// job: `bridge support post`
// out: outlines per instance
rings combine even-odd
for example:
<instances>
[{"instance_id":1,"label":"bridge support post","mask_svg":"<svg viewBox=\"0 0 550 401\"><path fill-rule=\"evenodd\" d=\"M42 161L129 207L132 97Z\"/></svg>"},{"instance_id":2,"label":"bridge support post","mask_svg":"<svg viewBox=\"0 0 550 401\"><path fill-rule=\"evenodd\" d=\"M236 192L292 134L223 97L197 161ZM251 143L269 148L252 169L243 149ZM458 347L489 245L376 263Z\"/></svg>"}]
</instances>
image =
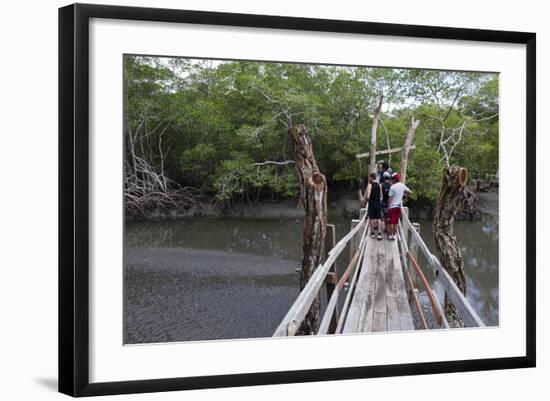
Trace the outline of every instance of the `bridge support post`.
<instances>
[{"instance_id":1,"label":"bridge support post","mask_svg":"<svg viewBox=\"0 0 550 401\"><path fill-rule=\"evenodd\" d=\"M415 241L412 233L410 233L408 241L409 245L409 252L414 259L417 260L418 252L418 244L416 240ZM412 223L413 228L416 232L420 234L420 224L418 223ZM417 285L417 282L418 278L416 274L414 280L415 281L415 285Z\"/></svg>"},{"instance_id":2,"label":"bridge support post","mask_svg":"<svg viewBox=\"0 0 550 401\"><path fill-rule=\"evenodd\" d=\"M412 232L409 236L408 240L409 248L410 253L416 258L418 251L418 243L415 241L413 241L414 236L413 238ZM420 234L420 229L421 227L419 223L413 222L412 224L413 228L416 232Z\"/></svg>"},{"instance_id":3,"label":"bridge support post","mask_svg":"<svg viewBox=\"0 0 550 401\"><path fill-rule=\"evenodd\" d=\"M409 228L407 225L403 224L402 223L403 233L404 237L403 240L407 241L407 245L409 242L408 243L409 234ZM405 206L402 206L402 211L408 218L409 216L409 208Z\"/></svg>"},{"instance_id":4,"label":"bridge support post","mask_svg":"<svg viewBox=\"0 0 550 401\"><path fill-rule=\"evenodd\" d=\"M358 239L357 235L354 235L350 240L349 245L350 243L350 250L349 248L350 254L350 260L352 259L358 246ZM351 225L350 230L352 230L359 224L360 220L358 219L355 219L351 220Z\"/></svg>"},{"instance_id":5,"label":"bridge support post","mask_svg":"<svg viewBox=\"0 0 550 401\"><path fill-rule=\"evenodd\" d=\"M328 273L327 278L326 285L327 301L330 299L336 287L338 281L337 264L336 260L331 266ZM336 244L336 239L335 224L327 224L327 228L325 240L325 258L330 251ZM335 333L337 326L339 318L339 313L338 308L335 308L330 323L328 331L329 334Z\"/></svg>"},{"instance_id":6,"label":"bridge support post","mask_svg":"<svg viewBox=\"0 0 550 401\"><path fill-rule=\"evenodd\" d=\"M358 232L350 241L350 260L352 259L358 247L361 236L361 232ZM367 212L367 208L361 208L359 212L359 219L353 219L351 222L351 230L352 230L356 227Z\"/></svg>"}]
</instances>

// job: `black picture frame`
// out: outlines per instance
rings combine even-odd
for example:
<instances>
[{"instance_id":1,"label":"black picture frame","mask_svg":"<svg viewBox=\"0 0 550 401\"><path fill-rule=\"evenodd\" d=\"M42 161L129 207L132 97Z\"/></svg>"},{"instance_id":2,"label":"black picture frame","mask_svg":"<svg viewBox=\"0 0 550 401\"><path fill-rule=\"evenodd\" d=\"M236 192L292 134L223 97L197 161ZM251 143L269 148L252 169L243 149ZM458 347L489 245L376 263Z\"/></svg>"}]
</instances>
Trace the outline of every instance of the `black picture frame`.
<instances>
[{"instance_id":1,"label":"black picture frame","mask_svg":"<svg viewBox=\"0 0 550 401\"><path fill-rule=\"evenodd\" d=\"M535 196L527 197L526 226L526 355L518 357L356 367L191 377L94 383L89 382L89 233L89 163L88 100L89 22L91 18L150 21L329 32L524 44L526 48L526 154L529 165L535 165L536 127L536 33L454 28L257 15L98 5L74 4L59 9L59 295L59 391L72 396L85 396L242 386L410 375L534 367L536 363L536 287L536 211ZM525 168L527 179L534 195L536 182L534 168Z\"/></svg>"}]
</instances>

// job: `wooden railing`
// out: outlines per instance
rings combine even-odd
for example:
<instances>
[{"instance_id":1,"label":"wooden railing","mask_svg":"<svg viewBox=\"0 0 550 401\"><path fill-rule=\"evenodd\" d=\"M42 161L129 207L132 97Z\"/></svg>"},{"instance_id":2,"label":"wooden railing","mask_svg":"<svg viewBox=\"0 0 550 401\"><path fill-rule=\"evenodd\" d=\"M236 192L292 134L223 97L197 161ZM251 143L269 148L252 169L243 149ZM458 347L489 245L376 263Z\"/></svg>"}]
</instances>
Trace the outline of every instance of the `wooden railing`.
<instances>
[{"instance_id":1,"label":"wooden railing","mask_svg":"<svg viewBox=\"0 0 550 401\"><path fill-rule=\"evenodd\" d=\"M346 302L349 303L350 293L357 276L358 269L354 268L359 265L361 257L364 252L365 238L365 231L368 227L366 213L365 209L361 209L360 219L348 234L339 241L329 252L323 264L319 265L276 330L273 336L294 336L300 327L319 292L329 273L333 265L349 243L352 251L352 258L346 270L338 282L329 300L321 321L319 333L326 333L337 307L338 294L341 291L352 272L355 271ZM345 316L341 316L338 322L338 326L341 330L341 322ZM358 235L360 239L359 244L357 244L357 239Z\"/></svg>"},{"instance_id":2,"label":"wooden railing","mask_svg":"<svg viewBox=\"0 0 550 401\"><path fill-rule=\"evenodd\" d=\"M332 286L327 298L327 305L324 311L316 334L332 334L341 333L346 319L350 304L355 292L359 271L366 249L368 222L365 209L360 209L360 220L352 220L352 230L336 244L328 253L324 263L319 265L275 331L274 336L295 336L299 329L324 283ZM434 281L444 289L466 326L471 327L484 327L484 324L445 269L441 265L436 256L432 254L411 222L408 217L408 212L405 207L398 228L398 242L402 267L409 290L409 298L416 307L422 328L427 329L428 325L424 310L420 302L413 278L413 274L419 279L429 299L431 310L437 325L441 328L449 328L449 324L442 309L442 305L420 266L414 249L420 249L435 277ZM338 280L334 266L336 261L349 244L350 250L350 262ZM340 311L338 300L347 282L349 286L344 303Z\"/></svg>"},{"instance_id":3,"label":"wooden railing","mask_svg":"<svg viewBox=\"0 0 550 401\"><path fill-rule=\"evenodd\" d=\"M406 275L410 276L410 270L413 269L418 275L430 300L430 304L437 323L443 328L448 328L449 326L436 295L432 289L414 257L408 249L407 240L407 234L410 234L410 242L418 246L435 276L435 282L442 287L467 327L484 327L484 324L458 287L447 271L443 268L440 262L436 256L432 254L410 221L405 207L399 225L399 242L401 250L403 268ZM414 287L413 285L411 295L415 302L421 320L423 320L423 312L417 297Z\"/></svg>"},{"instance_id":4,"label":"wooden railing","mask_svg":"<svg viewBox=\"0 0 550 401\"><path fill-rule=\"evenodd\" d=\"M353 241L350 244L354 253L348 266L338 283L328 302L317 334L332 334L341 333L344 321L346 320L352 296L355 290L355 286L358 276L359 271L358 266L360 266L362 260L365 252L368 226L368 219L365 219L364 227L361 231L361 238L358 246L355 249ZM337 310L338 300L340 291L342 290L349 277L353 272L353 277L349 285L349 289L342 309L342 314L341 314L334 332L329 332L329 323Z\"/></svg>"}]
</instances>

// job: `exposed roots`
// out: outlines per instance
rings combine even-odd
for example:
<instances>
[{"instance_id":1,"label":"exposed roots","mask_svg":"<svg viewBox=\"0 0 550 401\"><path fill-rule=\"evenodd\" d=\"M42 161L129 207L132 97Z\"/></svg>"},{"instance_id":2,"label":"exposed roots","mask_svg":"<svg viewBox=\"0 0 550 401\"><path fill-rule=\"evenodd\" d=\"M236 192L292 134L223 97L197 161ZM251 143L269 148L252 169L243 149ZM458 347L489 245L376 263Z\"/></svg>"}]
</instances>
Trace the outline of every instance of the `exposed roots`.
<instances>
[{"instance_id":1,"label":"exposed roots","mask_svg":"<svg viewBox=\"0 0 550 401\"><path fill-rule=\"evenodd\" d=\"M148 210L159 209L187 209L200 206L198 199L201 193L195 188L186 187L170 190L167 192L152 192L142 195L125 192L125 207L127 216L144 216Z\"/></svg>"},{"instance_id":2,"label":"exposed roots","mask_svg":"<svg viewBox=\"0 0 550 401\"><path fill-rule=\"evenodd\" d=\"M126 173L124 185L125 195L125 207L126 215L134 217L143 216L149 210L175 208L188 209L194 207L200 207L199 199L201 194L198 189L191 187L181 187L175 182L167 177L162 173L158 173L143 158L135 157L135 165L136 169L129 165L126 166ZM137 170L137 174L133 172Z\"/></svg>"}]
</instances>

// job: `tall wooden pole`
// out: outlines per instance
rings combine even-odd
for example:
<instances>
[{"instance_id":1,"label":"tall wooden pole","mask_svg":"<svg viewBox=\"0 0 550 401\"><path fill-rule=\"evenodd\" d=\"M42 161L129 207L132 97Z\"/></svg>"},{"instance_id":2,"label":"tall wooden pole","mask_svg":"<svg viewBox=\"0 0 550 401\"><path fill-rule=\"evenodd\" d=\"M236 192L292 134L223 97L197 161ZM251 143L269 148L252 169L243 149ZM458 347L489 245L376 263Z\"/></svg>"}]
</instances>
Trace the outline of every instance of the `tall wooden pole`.
<instances>
[{"instance_id":1,"label":"tall wooden pole","mask_svg":"<svg viewBox=\"0 0 550 401\"><path fill-rule=\"evenodd\" d=\"M453 279L462 293L466 296L466 283L464 271L462 255L454 231L454 221L456 212L461 202L468 177L468 169L457 166L450 166L444 168L441 188L435 211L433 226L433 233L434 239L441 263ZM456 327L462 327L464 323L457 313L456 309L449 300L447 293L445 295L445 310L449 323Z\"/></svg>"},{"instance_id":2,"label":"tall wooden pole","mask_svg":"<svg viewBox=\"0 0 550 401\"><path fill-rule=\"evenodd\" d=\"M420 122L419 120L415 120L414 116L410 116L408 131L405 141L401 154L401 181L404 185L406 182L406 177L408 161L408 156L409 152L415 132Z\"/></svg>"},{"instance_id":3,"label":"tall wooden pole","mask_svg":"<svg viewBox=\"0 0 550 401\"><path fill-rule=\"evenodd\" d=\"M377 130L380 113L383 99L383 95L381 94L376 97L375 101L373 117L373 121L371 133L370 156L370 161L368 174L375 171L376 157L376 148Z\"/></svg>"},{"instance_id":4,"label":"tall wooden pole","mask_svg":"<svg viewBox=\"0 0 550 401\"><path fill-rule=\"evenodd\" d=\"M327 185L325 177L319 170L313 152L311 140L305 126L299 125L288 129L294 146L295 165L301 189L301 198L305 211L302 240L302 266L300 276L300 291L304 288L315 270L320 264L324 255L327 226ZM317 296L297 334L307 335L315 333L320 316L320 303L319 296Z\"/></svg>"}]
</instances>

